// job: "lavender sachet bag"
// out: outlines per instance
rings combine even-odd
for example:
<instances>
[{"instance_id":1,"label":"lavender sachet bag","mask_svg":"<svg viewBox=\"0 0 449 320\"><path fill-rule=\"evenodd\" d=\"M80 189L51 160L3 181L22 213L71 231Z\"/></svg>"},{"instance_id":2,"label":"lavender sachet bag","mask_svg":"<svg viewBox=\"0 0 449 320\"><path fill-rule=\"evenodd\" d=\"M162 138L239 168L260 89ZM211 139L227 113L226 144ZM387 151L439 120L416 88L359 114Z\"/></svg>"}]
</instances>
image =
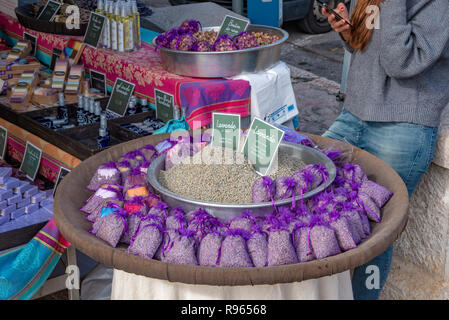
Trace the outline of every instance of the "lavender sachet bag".
<instances>
[{"instance_id":1,"label":"lavender sachet bag","mask_svg":"<svg viewBox=\"0 0 449 320\"><path fill-rule=\"evenodd\" d=\"M148 144L138 149L145 159L147 161L151 163L158 155L158 153L154 146L150 144Z\"/></svg>"},{"instance_id":2,"label":"lavender sachet bag","mask_svg":"<svg viewBox=\"0 0 449 320\"><path fill-rule=\"evenodd\" d=\"M286 226L279 222L274 224L269 228L267 229L268 233L268 257L267 255L268 266L275 266L280 265L293 264L298 262L297 254L293 245L291 233L288 230Z\"/></svg>"},{"instance_id":3,"label":"lavender sachet bag","mask_svg":"<svg viewBox=\"0 0 449 320\"><path fill-rule=\"evenodd\" d=\"M116 247L123 234L127 231L126 212L122 211L116 211L100 218L99 219L98 228L92 228L89 232L93 234L98 238L103 240L107 243L113 247Z\"/></svg>"},{"instance_id":4,"label":"lavender sachet bag","mask_svg":"<svg viewBox=\"0 0 449 320\"><path fill-rule=\"evenodd\" d=\"M311 228L307 223L299 222L294 229L292 233L293 235L293 244L296 252L297 258L299 262L306 262L311 261L316 259L316 257L312 247L310 238Z\"/></svg>"},{"instance_id":5,"label":"lavender sachet bag","mask_svg":"<svg viewBox=\"0 0 449 320\"><path fill-rule=\"evenodd\" d=\"M276 192L275 186L276 188L274 181L269 177L265 176L257 179L254 183L252 187L252 199L253 203L259 203L263 202L274 201L274 196Z\"/></svg>"},{"instance_id":6,"label":"lavender sachet bag","mask_svg":"<svg viewBox=\"0 0 449 320\"><path fill-rule=\"evenodd\" d=\"M384 187L370 180L366 179L361 185L359 192L361 192L367 194L375 203L379 208L382 208L385 204L393 195L391 191Z\"/></svg>"},{"instance_id":7,"label":"lavender sachet bag","mask_svg":"<svg viewBox=\"0 0 449 320\"><path fill-rule=\"evenodd\" d=\"M342 169L343 176L347 179L354 183L362 184L364 181L368 179L363 169L360 165L351 163L345 163Z\"/></svg>"},{"instance_id":8,"label":"lavender sachet bag","mask_svg":"<svg viewBox=\"0 0 449 320\"><path fill-rule=\"evenodd\" d=\"M162 242L164 229L159 224L155 223L151 223L138 228L131 240L128 248L127 253L139 256L145 258L152 259Z\"/></svg>"},{"instance_id":9,"label":"lavender sachet bag","mask_svg":"<svg viewBox=\"0 0 449 320\"><path fill-rule=\"evenodd\" d=\"M268 235L264 232L260 226L256 224L257 225L253 225L253 230L247 241L247 246L249 255L255 267L264 267L268 265Z\"/></svg>"},{"instance_id":10,"label":"lavender sachet bag","mask_svg":"<svg viewBox=\"0 0 449 320\"><path fill-rule=\"evenodd\" d=\"M356 209L352 206L352 204L347 203L343 209L342 208L341 216L342 216L346 217L349 222L351 226L351 230L353 237L354 241L358 244L367 236L364 229L363 224L361 217Z\"/></svg>"},{"instance_id":11,"label":"lavender sachet bag","mask_svg":"<svg viewBox=\"0 0 449 320\"><path fill-rule=\"evenodd\" d=\"M168 215L168 213L170 208L165 202L161 201L158 202L158 203L149 209L148 214L151 215L156 215L163 219L165 221Z\"/></svg>"},{"instance_id":12,"label":"lavender sachet bag","mask_svg":"<svg viewBox=\"0 0 449 320\"><path fill-rule=\"evenodd\" d=\"M116 210L118 208L122 209L124 203L121 198L109 198L104 200L103 204L89 214L86 218L89 222L94 223L103 215L106 215L108 211L109 212Z\"/></svg>"},{"instance_id":13,"label":"lavender sachet bag","mask_svg":"<svg viewBox=\"0 0 449 320\"><path fill-rule=\"evenodd\" d=\"M124 154L120 159L121 160L126 160L130 163L131 167L132 170L142 164L145 160L145 158L143 154L138 150L134 150Z\"/></svg>"},{"instance_id":14,"label":"lavender sachet bag","mask_svg":"<svg viewBox=\"0 0 449 320\"><path fill-rule=\"evenodd\" d=\"M121 174L117 167L115 162L111 161L111 162L106 163L99 166L87 187L90 190L95 191L103 185L106 184L116 184L120 185L122 183L121 178Z\"/></svg>"},{"instance_id":15,"label":"lavender sachet bag","mask_svg":"<svg viewBox=\"0 0 449 320\"><path fill-rule=\"evenodd\" d=\"M381 210L368 194L361 192L359 192L356 201L359 205L364 211L370 220L380 223L381 221Z\"/></svg>"},{"instance_id":16,"label":"lavender sachet bag","mask_svg":"<svg viewBox=\"0 0 449 320\"><path fill-rule=\"evenodd\" d=\"M186 265L198 265L198 261L196 255L196 251L197 245L194 236L195 231L186 229L180 229L176 230L171 230L175 232L175 236L171 238L166 249L164 247L161 260L165 262Z\"/></svg>"},{"instance_id":17,"label":"lavender sachet bag","mask_svg":"<svg viewBox=\"0 0 449 320\"><path fill-rule=\"evenodd\" d=\"M296 183L293 177L280 177L276 179L275 180L275 194L274 199L277 200L281 200L293 197L292 200L292 208L296 207L295 206L295 199Z\"/></svg>"},{"instance_id":18,"label":"lavender sachet bag","mask_svg":"<svg viewBox=\"0 0 449 320\"><path fill-rule=\"evenodd\" d=\"M209 233L203 237L198 248L198 253L197 253L199 265L204 266L211 267L215 267L219 266L219 263L221 255L221 248L223 239L223 235L218 231L214 230Z\"/></svg>"},{"instance_id":19,"label":"lavender sachet bag","mask_svg":"<svg viewBox=\"0 0 449 320\"><path fill-rule=\"evenodd\" d=\"M325 222L329 224L329 226L333 228L336 237L339 245L342 251L346 251L358 247L353 237L353 234L351 230L351 226L349 221L347 217L341 216L339 212L335 211L329 214L328 218Z\"/></svg>"},{"instance_id":20,"label":"lavender sachet bag","mask_svg":"<svg viewBox=\"0 0 449 320\"><path fill-rule=\"evenodd\" d=\"M117 168L120 172L121 176L121 182L124 183L127 177L130 173L132 169L131 168L131 164L126 160L122 160L116 163Z\"/></svg>"},{"instance_id":21,"label":"lavender sachet bag","mask_svg":"<svg viewBox=\"0 0 449 320\"><path fill-rule=\"evenodd\" d=\"M181 208L173 208L175 209L171 210L169 215L166 219L165 223L166 229L183 229L187 228L187 222L185 217L184 212Z\"/></svg>"},{"instance_id":22,"label":"lavender sachet bag","mask_svg":"<svg viewBox=\"0 0 449 320\"><path fill-rule=\"evenodd\" d=\"M121 199L122 195L119 186L105 185L100 188L86 200L86 203L79 209L83 212L90 214L97 210L100 210L103 205L105 200L111 198L117 199Z\"/></svg>"},{"instance_id":23,"label":"lavender sachet bag","mask_svg":"<svg viewBox=\"0 0 449 320\"><path fill-rule=\"evenodd\" d=\"M236 229L242 229L248 232L252 232L252 225L257 224L256 217L252 216L249 210L245 210L241 215L242 216L236 217L234 218L229 221L229 228Z\"/></svg>"},{"instance_id":24,"label":"lavender sachet bag","mask_svg":"<svg viewBox=\"0 0 449 320\"><path fill-rule=\"evenodd\" d=\"M313 184L315 178L313 174L304 167L304 168L292 174L291 179L292 177L295 182L296 186L295 187L295 194L297 195L301 195L301 196L305 193L312 190L312 182Z\"/></svg>"},{"instance_id":25,"label":"lavender sachet bag","mask_svg":"<svg viewBox=\"0 0 449 320\"><path fill-rule=\"evenodd\" d=\"M246 242L250 237L250 233L244 230L240 229L230 229L225 233L225 237L222 243L221 250L221 254L219 263L220 267L229 268L250 267L254 266L249 255L247 246Z\"/></svg>"},{"instance_id":26,"label":"lavender sachet bag","mask_svg":"<svg viewBox=\"0 0 449 320\"><path fill-rule=\"evenodd\" d=\"M341 250L339 245L333 228L328 224L322 221L321 217L315 216L310 225L311 228L310 233L310 243L313 249L315 255L317 259L321 259L341 253Z\"/></svg>"}]
</instances>

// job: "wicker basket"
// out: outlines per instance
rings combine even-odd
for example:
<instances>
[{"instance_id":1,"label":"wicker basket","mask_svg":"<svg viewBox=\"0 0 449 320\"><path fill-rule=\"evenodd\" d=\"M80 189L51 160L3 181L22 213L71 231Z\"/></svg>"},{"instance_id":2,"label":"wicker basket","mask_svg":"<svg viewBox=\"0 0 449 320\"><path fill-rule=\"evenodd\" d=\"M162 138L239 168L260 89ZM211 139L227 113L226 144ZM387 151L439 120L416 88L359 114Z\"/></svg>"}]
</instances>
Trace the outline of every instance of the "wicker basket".
<instances>
[{"instance_id":1,"label":"wicker basket","mask_svg":"<svg viewBox=\"0 0 449 320\"><path fill-rule=\"evenodd\" d=\"M17 17L19 21L24 27L37 31L42 32L62 35L79 36L84 36L87 28L88 23L81 23L79 29L70 29L66 28L66 24L62 22L53 22L38 20L34 13L33 6L29 4L15 7L15 12Z\"/></svg>"}]
</instances>

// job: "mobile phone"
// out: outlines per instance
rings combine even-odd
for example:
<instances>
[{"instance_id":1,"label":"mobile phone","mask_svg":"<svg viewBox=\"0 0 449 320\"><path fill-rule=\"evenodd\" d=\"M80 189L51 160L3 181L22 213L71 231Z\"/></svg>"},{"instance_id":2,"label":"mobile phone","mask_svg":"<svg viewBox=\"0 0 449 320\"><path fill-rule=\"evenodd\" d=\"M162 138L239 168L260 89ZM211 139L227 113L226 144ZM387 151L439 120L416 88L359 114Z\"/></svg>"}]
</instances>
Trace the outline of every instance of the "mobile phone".
<instances>
[{"instance_id":1,"label":"mobile phone","mask_svg":"<svg viewBox=\"0 0 449 320\"><path fill-rule=\"evenodd\" d=\"M346 24L348 24L352 30L353 29L355 28L347 21L334 10L328 6L329 5L321 0L315 0L321 5L319 6L324 7L327 12L333 14L336 18L338 20L344 20Z\"/></svg>"}]
</instances>

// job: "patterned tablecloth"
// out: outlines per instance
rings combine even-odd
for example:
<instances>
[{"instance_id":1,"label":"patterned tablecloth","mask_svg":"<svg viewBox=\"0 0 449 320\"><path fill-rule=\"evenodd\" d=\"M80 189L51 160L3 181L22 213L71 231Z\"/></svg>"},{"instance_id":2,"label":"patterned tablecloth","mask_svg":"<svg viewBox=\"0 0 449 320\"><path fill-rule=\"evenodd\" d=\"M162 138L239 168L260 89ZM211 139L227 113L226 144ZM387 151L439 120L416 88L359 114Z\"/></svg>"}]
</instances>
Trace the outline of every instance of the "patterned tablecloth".
<instances>
[{"instance_id":1,"label":"patterned tablecloth","mask_svg":"<svg viewBox=\"0 0 449 320\"><path fill-rule=\"evenodd\" d=\"M249 82L242 80L212 79L189 78L166 72L163 68L159 54L149 43L143 42L142 48L134 52L128 53L119 53L104 49L96 49L86 46L81 57L81 61L87 69L91 69L106 74L109 89L111 89L117 77L121 78L135 84L135 95L139 98L147 98L150 103L154 105L154 88L173 95L175 105L187 108L186 118L192 128L194 121L199 121L201 126L208 125L211 121L211 112L226 112L239 114L243 117L250 115L250 87ZM39 32L25 28L19 23L17 19L0 12L0 24L3 28L3 36L14 43L23 36L24 31L37 37L37 57L43 62L49 63L51 58L53 48L63 49L69 37Z\"/></svg>"}]
</instances>

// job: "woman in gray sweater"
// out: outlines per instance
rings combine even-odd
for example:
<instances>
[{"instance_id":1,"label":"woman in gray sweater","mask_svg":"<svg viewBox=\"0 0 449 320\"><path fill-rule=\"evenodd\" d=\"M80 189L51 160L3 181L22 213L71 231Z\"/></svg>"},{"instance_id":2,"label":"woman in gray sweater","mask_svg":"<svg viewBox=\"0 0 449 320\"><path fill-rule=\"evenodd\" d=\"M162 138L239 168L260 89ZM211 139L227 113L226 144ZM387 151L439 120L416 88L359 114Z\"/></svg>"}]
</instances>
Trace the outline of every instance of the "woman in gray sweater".
<instances>
[{"instance_id":1,"label":"woman in gray sweater","mask_svg":"<svg viewBox=\"0 0 449 320\"><path fill-rule=\"evenodd\" d=\"M333 14L323 11L332 27L342 38L347 49L352 53L350 69L348 73L346 98L342 112L324 135L328 137L348 142L373 154L389 164L403 179L411 196L419 181L428 168L433 157L441 112L449 102L449 0L360 0L355 4L353 0L351 18L344 4L338 4L336 11L354 26L353 30L342 20L338 21ZM355 269L352 281L354 299L377 299L388 277L393 251L393 245L382 254L366 264ZM373 266L377 266L380 274L379 285L370 281ZM380 23L376 26L375 12Z\"/></svg>"}]
</instances>

